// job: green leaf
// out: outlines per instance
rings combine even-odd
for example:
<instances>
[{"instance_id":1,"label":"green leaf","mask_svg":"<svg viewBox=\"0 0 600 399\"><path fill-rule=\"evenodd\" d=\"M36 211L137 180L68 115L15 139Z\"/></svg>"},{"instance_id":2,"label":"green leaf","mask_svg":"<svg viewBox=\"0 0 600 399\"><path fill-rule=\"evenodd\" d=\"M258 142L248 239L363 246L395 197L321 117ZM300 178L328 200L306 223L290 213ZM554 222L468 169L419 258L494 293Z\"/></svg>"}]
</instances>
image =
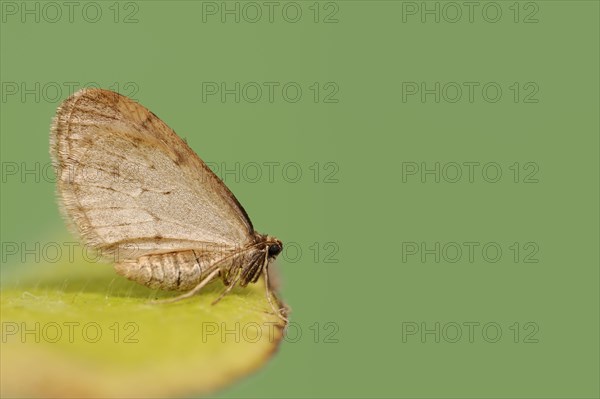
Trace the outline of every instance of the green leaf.
<instances>
[{"instance_id":1,"label":"green leaf","mask_svg":"<svg viewBox=\"0 0 600 399\"><path fill-rule=\"evenodd\" d=\"M3 397L137 397L141 398L175 396L207 393L231 383L255 370L267 361L276 350L282 338L285 323L274 314L266 298L263 280L244 288L236 288L215 305L210 304L224 288L220 281L209 284L202 292L193 298L169 304L152 304L151 299L170 297L175 293L152 290L118 276L109 265L76 260L70 263L31 265L19 269L3 267L1 298L2 338L0 360L1 393Z\"/></svg>"}]
</instances>

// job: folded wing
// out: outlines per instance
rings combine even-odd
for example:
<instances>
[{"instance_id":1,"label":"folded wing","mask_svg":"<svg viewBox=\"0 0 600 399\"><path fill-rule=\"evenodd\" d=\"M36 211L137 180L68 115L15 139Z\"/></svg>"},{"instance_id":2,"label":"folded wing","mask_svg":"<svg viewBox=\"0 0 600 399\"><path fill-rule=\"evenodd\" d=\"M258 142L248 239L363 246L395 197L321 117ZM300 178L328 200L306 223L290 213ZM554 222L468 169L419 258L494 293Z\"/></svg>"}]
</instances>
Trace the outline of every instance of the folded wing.
<instances>
[{"instance_id":1,"label":"folded wing","mask_svg":"<svg viewBox=\"0 0 600 399\"><path fill-rule=\"evenodd\" d=\"M252 237L253 227L244 209L222 182L172 129L151 112L133 100L110 91L98 89L84 89L71 96L58 109L51 131L51 154L57 175L58 196L65 212L87 244L113 256L115 260L132 259L145 255L197 248L209 250L220 247L230 248L247 245Z\"/></svg>"}]
</instances>

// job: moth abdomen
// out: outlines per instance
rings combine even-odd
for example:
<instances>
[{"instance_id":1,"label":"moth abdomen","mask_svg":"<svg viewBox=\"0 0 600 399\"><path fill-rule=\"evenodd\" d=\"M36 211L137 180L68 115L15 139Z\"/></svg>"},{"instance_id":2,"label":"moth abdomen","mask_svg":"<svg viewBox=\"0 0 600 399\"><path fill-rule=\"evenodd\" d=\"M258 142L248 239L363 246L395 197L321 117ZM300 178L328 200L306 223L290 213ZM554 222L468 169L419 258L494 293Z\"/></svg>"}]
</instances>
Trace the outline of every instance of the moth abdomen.
<instances>
[{"instance_id":1,"label":"moth abdomen","mask_svg":"<svg viewBox=\"0 0 600 399\"><path fill-rule=\"evenodd\" d=\"M202 260L196 254L193 250L185 251L147 255L134 260L128 260L115 264L115 269L117 273L133 281L154 289L187 291L194 287L202 280L203 276Z\"/></svg>"}]
</instances>

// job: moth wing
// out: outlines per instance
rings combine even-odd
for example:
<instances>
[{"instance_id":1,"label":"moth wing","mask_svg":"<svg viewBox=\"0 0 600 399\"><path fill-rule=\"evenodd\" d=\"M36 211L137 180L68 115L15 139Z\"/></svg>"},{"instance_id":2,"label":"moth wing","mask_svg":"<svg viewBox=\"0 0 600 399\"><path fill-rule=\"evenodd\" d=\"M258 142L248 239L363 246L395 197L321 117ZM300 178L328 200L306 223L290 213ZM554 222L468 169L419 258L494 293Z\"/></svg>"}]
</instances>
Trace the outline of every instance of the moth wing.
<instances>
[{"instance_id":1,"label":"moth wing","mask_svg":"<svg viewBox=\"0 0 600 399\"><path fill-rule=\"evenodd\" d=\"M50 150L57 177L57 191L64 212L73 223L80 235L88 245L114 257L115 261L135 258L148 254L200 248L207 249L244 246L252 239L253 227L245 211L235 197L223 183L173 130L146 108L125 96L103 89L83 89L65 100L58 109L52 125Z\"/></svg>"}]
</instances>

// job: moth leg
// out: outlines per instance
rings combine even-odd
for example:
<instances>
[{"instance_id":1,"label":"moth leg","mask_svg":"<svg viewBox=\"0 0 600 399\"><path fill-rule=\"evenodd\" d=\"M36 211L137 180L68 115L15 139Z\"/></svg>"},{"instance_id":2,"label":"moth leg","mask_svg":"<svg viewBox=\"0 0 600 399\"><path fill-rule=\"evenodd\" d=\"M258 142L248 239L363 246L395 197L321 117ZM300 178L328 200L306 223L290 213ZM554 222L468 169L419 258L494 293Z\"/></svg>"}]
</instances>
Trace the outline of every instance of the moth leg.
<instances>
[{"instance_id":1,"label":"moth leg","mask_svg":"<svg viewBox=\"0 0 600 399\"><path fill-rule=\"evenodd\" d=\"M205 286L212 281L215 276L219 273L219 268L215 268L207 277L200 281L198 285L191 290L185 293L175 297L166 299L156 300L152 301L152 303L160 304L171 303L179 301L184 299L189 298L195 295Z\"/></svg>"},{"instance_id":2,"label":"moth leg","mask_svg":"<svg viewBox=\"0 0 600 399\"><path fill-rule=\"evenodd\" d=\"M219 296L217 299L212 302L212 305L214 305L219 302L222 298L232 290L235 285L240 280L241 274L239 274L226 288Z\"/></svg>"},{"instance_id":3,"label":"moth leg","mask_svg":"<svg viewBox=\"0 0 600 399\"><path fill-rule=\"evenodd\" d=\"M187 292L181 295L172 298L157 300L153 301L153 303L169 303L176 302L183 299L189 298L195 295L205 286L210 282L222 271L220 265L229 260L238 257L241 253L235 253L220 259L210 265L206 270L212 270L208 275L197 284L194 288Z\"/></svg>"}]
</instances>

